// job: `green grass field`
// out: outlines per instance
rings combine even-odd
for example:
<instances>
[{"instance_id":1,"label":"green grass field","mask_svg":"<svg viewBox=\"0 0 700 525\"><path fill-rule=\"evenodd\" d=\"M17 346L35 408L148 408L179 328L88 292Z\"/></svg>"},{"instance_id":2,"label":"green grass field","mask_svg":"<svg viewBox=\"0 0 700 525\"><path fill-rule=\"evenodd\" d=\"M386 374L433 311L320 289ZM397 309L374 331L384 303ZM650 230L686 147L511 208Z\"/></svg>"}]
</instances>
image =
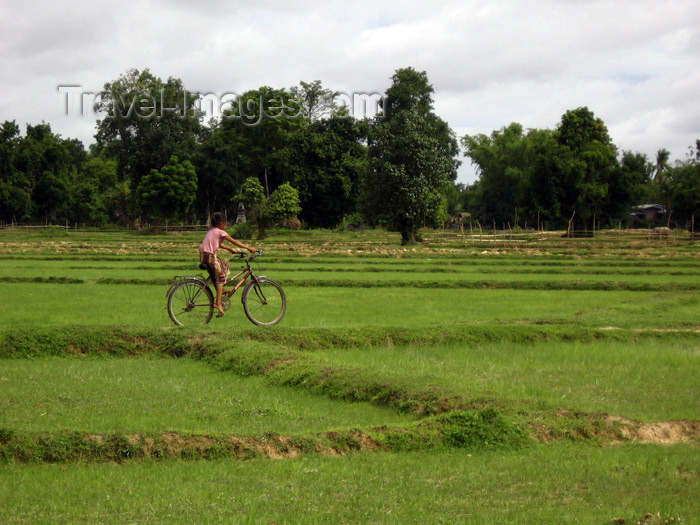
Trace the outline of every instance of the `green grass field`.
<instances>
[{"instance_id":1,"label":"green grass field","mask_svg":"<svg viewBox=\"0 0 700 525\"><path fill-rule=\"evenodd\" d=\"M700 278L698 243L681 236L663 240L603 232L594 239L569 239L539 233L515 238L426 231L424 245L400 248L398 235L384 232L272 231L262 246L259 271L283 284L289 305L281 324L266 330L249 323L236 296L226 316L196 328L176 328L167 316L165 294L174 275L198 274L196 249L203 231L152 236L120 231L48 231L0 230L0 523L614 523L700 523Z\"/></svg>"}]
</instances>

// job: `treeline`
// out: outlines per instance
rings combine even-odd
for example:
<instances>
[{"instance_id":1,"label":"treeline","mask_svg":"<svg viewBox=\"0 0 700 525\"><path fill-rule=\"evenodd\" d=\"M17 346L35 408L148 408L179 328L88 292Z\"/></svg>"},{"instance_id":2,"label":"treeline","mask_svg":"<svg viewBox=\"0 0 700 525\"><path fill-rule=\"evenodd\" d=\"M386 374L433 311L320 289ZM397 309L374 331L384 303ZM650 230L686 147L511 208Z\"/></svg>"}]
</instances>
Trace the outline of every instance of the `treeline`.
<instances>
[{"instance_id":1,"label":"treeline","mask_svg":"<svg viewBox=\"0 0 700 525\"><path fill-rule=\"evenodd\" d=\"M583 230L629 224L633 206L645 203L659 203L667 209L663 223L687 227L700 215L700 140L690 149L686 159L671 165L669 150L659 149L654 163L645 154L629 151L618 152L602 120L585 107L566 112L555 130L532 129L525 131L519 123L513 123L487 136L483 134L462 137L465 154L478 167L479 180L465 192L463 202L474 217L489 227L493 222L500 228L502 224L548 228L572 227Z\"/></svg>"},{"instance_id":2,"label":"treeline","mask_svg":"<svg viewBox=\"0 0 700 525\"><path fill-rule=\"evenodd\" d=\"M330 227L359 223L381 225L402 233L403 242L413 242L421 225L438 226L458 211L467 211L482 224L564 227L573 219L579 227L606 227L629 219L632 205L653 201L667 206L677 224L685 227L700 211L700 140L688 158L671 165L668 152L662 149L653 163L642 153L618 152L601 120L585 107L567 112L554 130L525 130L516 123L490 134L461 137L462 153L477 166L479 181L468 187L455 183L461 142L433 111L432 88L425 73L408 68L397 70L380 103L380 115L359 119L336 104L339 94L323 87L319 81L283 89L264 86L239 95L226 104L220 117L205 123L201 97L188 91L178 78L163 80L146 71L131 70L105 86L94 106L99 115L94 142L87 150L79 140L59 137L46 123L28 125L23 137L15 121L5 121L0 128L0 222L26 223L150 224L171 221L202 224L211 212L225 209L232 217L254 178L269 199L278 188L298 193L298 218L308 227Z\"/></svg>"}]
</instances>

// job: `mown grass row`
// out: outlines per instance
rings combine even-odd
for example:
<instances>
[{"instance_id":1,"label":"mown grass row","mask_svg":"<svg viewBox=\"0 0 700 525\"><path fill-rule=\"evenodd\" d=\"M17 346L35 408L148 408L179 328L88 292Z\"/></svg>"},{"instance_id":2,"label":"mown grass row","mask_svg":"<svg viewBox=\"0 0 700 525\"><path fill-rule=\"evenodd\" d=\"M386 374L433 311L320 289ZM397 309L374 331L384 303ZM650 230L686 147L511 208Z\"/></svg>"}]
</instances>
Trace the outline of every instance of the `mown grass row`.
<instances>
[{"instance_id":1,"label":"mown grass row","mask_svg":"<svg viewBox=\"0 0 700 525\"><path fill-rule=\"evenodd\" d=\"M479 264L435 266L427 263L408 263L374 266L363 263L342 263L319 265L300 260L295 262L284 262L266 263L265 268L288 272L359 273L394 273L399 271L403 274L467 274L475 272L481 274L496 274L573 275L622 275L645 276L650 275L649 267L602 264L583 266L556 264L557 265L537 264L528 261L497 264ZM137 264L105 265L84 264L80 265L58 265L54 262L46 264L32 264L33 271L102 271L132 272L137 271L181 271L192 268L190 260L180 263L144 265L141 261L129 261ZM649 265L654 268L653 275L662 276L700 276L700 265L696 268L690 265ZM29 270L19 269L13 265L2 265L6 271L25 273Z\"/></svg>"},{"instance_id":2,"label":"mown grass row","mask_svg":"<svg viewBox=\"0 0 700 525\"><path fill-rule=\"evenodd\" d=\"M660 292L700 290L700 282L656 283L652 282L590 281L581 280L569 281L550 281L546 280L530 281L460 280L366 280L338 279L284 279L284 285L303 288L314 287L353 288L403 288L426 289L492 289L515 290L626 291ZM114 285L167 285L173 280L166 278L113 278L109 277L90 279L47 276L24 277L2 276L0 282L5 283L85 284Z\"/></svg>"},{"instance_id":3,"label":"mown grass row","mask_svg":"<svg viewBox=\"0 0 700 525\"><path fill-rule=\"evenodd\" d=\"M454 251L503 250L510 252L525 250L538 250L560 255L583 255L604 251L608 254L636 252L640 253L685 252L691 254L697 250L697 241L686 235L669 239L640 236L634 234L603 235L593 239L568 239L555 235L541 235L537 237L502 237L464 238L439 232L425 231L425 243L415 248L399 248L399 235L375 230L363 232L293 231L269 231L269 236L261 243L265 246L275 246L284 251L322 251L341 256L344 249L367 253L375 252L384 253L388 251L410 253L417 251L442 249ZM70 249L83 253L102 253L128 250L146 255L167 247L168 251L186 252L197 246L205 233L201 231L188 233L172 232L165 235L150 236L128 231L116 232L74 232L58 236L50 233L16 231L0 231L0 251L27 252L27 242L34 244L39 248L53 246L64 252Z\"/></svg>"},{"instance_id":4,"label":"mown grass row","mask_svg":"<svg viewBox=\"0 0 700 525\"><path fill-rule=\"evenodd\" d=\"M348 253L330 253L319 251L313 254L305 253L285 253L274 245L265 249L264 258L257 261L269 264L321 264L325 266L379 264L390 267L424 264L451 266L469 266L473 265L506 266L514 264L527 266L566 267L583 268L589 266L654 267L679 266L687 265L697 267L700 263L700 258L695 250L688 254L659 252L655 259L649 254L640 258L638 253L631 251L626 254L613 256L599 252L593 252L584 259L581 254L533 253L529 251L515 252L481 252L469 250L435 251L429 249L406 253L396 250L390 250L385 253L367 253L355 251ZM166 252L162 250L145 254L138 252L132 253L115 250L109 253L71 253L70 250L58 253L51 247L43 250L36 246L30 253L3 252L0 248L0 261L22 261L31 260L38 263L45 261L119 261L148 263L155 262L180 262L191 263L196 257L196 245L189 247L187 251L180 253Z\"/></svg>"},{"instance_id":5,"label":"mown grass row","mask_svg":"<svg viewBox=\"0 0 700 525\"><path fill-rule=\"evenodd\" d=\"M648 267L657 268L683 266L697 267L700 263L696 248L686 254L677 252L651 252L641 256L633 251L612 255L594 251L588 254L572 253L534 253L527 251L501 252L497 251L451 250L446 251L423 249L418 252L405 253L395 250L389 250L385 253L356 251L333 253L318 251L295 254L273 245L265 248L264 259L258 261L267 264L320 264L325 266L379 264L390 267L400 267L421 264L429 264L435 267L446 266L507 266L512 265L585 268L589 266L598 267ZM197 261L197 244L182 251L168 249L150 250L145 254L131 247L125 253L117 249L89 253L71 247L58 251L52 247L33 247L30 251L19 253L0 250L0 261L74 261L135 262L149 263L156 262L175 262L192 263Z\"/></svg>"}]
</instances>

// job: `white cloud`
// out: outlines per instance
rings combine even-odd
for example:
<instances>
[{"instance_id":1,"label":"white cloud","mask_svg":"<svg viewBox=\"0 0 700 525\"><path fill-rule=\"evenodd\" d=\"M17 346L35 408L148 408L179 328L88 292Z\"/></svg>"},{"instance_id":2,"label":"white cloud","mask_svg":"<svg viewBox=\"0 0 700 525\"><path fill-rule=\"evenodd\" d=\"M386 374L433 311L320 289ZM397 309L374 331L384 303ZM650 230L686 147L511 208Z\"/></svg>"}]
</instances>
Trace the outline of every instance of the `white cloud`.
<instances>
[{"instance_id":1,"label":"white cloud","mask_svg":"<svg viewBox=\"0 0 700 525\"><path fill-rule=\"evenodd\" d=\"M283 2L268 0L251 3L217 1L203 2L153 0L140 3L39 0L31 2L5 2L0 7L0 120L17 120L19 124L49 122L55 132L91 143L95 118L66 117L58 85L79 84L87 91L96 91L131 68L149 68L156 76L180 78L189 90L215 93L239 92L265 85L286 88L304 81L321 80L325 87L345 92L385 92L396 69L409 66L426 71L433 86L436 111L458 133L489 133L516 120L526 127L555 128L564 111L585 105L606 122L617 147L653 155L661 147L670 149L674 158L683 158L687 147L700 137L700 105L696 104L700 85L700 4L694 0L530 0L472 0L352 2L298 0Z\"/></svg>"}]
</instances>

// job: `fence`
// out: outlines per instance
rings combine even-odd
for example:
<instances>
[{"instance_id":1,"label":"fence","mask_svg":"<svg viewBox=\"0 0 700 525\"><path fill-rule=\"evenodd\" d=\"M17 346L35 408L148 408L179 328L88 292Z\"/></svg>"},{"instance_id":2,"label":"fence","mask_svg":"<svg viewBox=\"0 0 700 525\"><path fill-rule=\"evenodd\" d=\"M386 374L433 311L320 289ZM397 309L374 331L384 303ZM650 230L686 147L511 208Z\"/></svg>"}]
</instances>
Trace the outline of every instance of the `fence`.
<instances>
[{"instance_id":1,"label":"fence","mask_svg":"<svg viewBox=\"0 0 700 525\"><path fill-rule=\"evenodd\" d=\"M57 224L47 223L39 225L22 225L14 223L8 223L0 222L0 230L14 230L39 231L51 228L60 228L69 231L133 231L152 230L156 229L168 232L206 231L208 227L204 225L185 225L181 224L151 225L132 226L128 224L126 227L112 226L105 226L98 224L81 223L63 224Z\"/></svg>"}]
</instances>

